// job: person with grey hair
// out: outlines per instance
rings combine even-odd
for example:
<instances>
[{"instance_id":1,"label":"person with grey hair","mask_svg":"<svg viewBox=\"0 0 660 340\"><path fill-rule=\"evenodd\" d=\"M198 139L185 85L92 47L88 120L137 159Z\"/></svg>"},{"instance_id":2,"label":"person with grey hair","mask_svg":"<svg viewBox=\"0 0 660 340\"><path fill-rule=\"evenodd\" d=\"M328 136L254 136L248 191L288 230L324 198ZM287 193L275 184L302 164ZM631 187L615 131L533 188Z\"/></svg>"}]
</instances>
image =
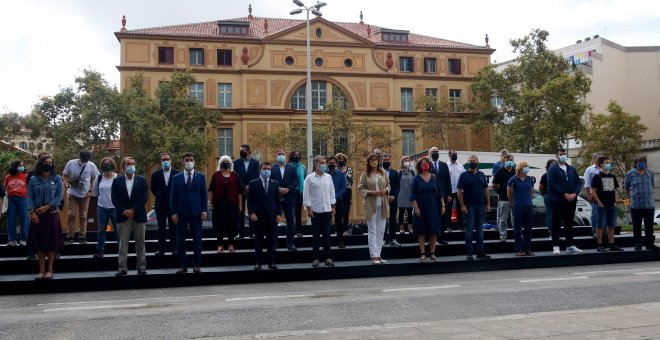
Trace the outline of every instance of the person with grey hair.
<instances>
[{"instance_id":1,"label":"person with grey hair","mask_svg":"<svg viewBox=\"0 0 660 340\"><path fill-rule=\"evenodd\" d=\"M584 187L587 194L589 203L590 203L592 208L591 217L592 233L595 238L597 226L599 225L598 219L599 215L597 212L598 210L598 206L593 198L593 194L591 190L592 185L593 177L601 171L600 167L598 164L598 160L601 156L601 153L596 152L592 154L592 165L587 168L584 173Z\"/></svg>"},{"instance_id":2,"label":"person with grey hair","mask_svg":"<svg viewBox=\"0 0 660 340\"><path fill-rule=\"evenodd\" d=\"M231 158L227 155L223 155L218 162L217 170L211 178L211 182L208 189L212 206L212 223L215 231L218 244L217 253L223 253L226 245L230 253L235 253L234 240L236 233L237 220L241 217L239 213L243 192L243 185L239 176L233 169L233 164ZM226 235L228 242L223 242Z\"/></svg>"},{"instance_id":3,"label":"person with grey hair","mask_svg":"<svg viewBox=\"0 0 660 340\"><path fill-rule=\"evenodd\" d=\"M510 153L509 152L507 149L504 149L500 150L500 160L495 163L494 164L492 170L492 176L496 176L495 175L500 168L502 168L505 162L505 156Z\"/></svg>"},{"instance_id":4,"label":"person with grey hair","mask_svg":"<svg viewBox=\"0 0 660 340\"><path fill-rule=\"evenodd\" d=\"M331 249L330 230L331 220L335 213L335 205L336 201L334 185L331 177L327 172L326 158L320 155L313 158L312 171L305 179L303 187L303 204L307 210L308 218L311 218L312 224L313 248L313 255L314 259L312 265L315 268L320 265L320 234L323 233L323 243L325 263L325 267L334 267L334 263L331 258L330 247Z\"/></svg>"}]
</instances>

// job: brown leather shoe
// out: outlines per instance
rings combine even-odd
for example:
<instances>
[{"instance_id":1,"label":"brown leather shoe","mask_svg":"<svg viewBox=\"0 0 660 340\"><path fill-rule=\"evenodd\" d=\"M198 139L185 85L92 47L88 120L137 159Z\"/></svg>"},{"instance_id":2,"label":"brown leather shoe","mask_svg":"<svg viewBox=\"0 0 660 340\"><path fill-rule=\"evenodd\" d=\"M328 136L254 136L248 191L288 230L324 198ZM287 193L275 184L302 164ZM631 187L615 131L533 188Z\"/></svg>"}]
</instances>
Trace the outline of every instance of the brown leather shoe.
<instances>
[{"instance_id":1,"label":"brown leather shoe","mask_svg":"<svg viewBox=\"0 0 660 340\"><path fill-rule=\"evenodd\" d=\"M186 267L183 267L179 268L176 272L176 274L183 274L187 273L187 269Z\"/></svg>"}]
</instances>

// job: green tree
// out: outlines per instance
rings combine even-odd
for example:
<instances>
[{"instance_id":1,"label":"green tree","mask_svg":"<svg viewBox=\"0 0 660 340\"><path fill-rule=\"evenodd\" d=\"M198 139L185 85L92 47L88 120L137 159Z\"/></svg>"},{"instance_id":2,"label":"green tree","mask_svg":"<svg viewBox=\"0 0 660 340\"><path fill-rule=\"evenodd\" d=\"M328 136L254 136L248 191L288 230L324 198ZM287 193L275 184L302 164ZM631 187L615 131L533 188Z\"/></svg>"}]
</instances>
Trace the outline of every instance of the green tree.
<instances>
[{"instance_id":1,"label":"green tree","mask_svg":"<svg viewBox=\"0 0 660 340\"><path fill-rule=\"evenodd\" d=\"M569 136L581 133L583 126L582 117L589 107L582 99L590 90L591 80L581 70L571 70L568 62L561 56L547 49L546 43L549 32L536 28L528 35L520 39L511 40L513 51L518 54L515 62L509 65L501 72L497 72L494 65L487 66L478 73L472 86L476 100L471 105L471 112L469 120L478 129L489 126L494 126L496 148L504 147L514 152L554 153L559 145L563 144ZM495 107L491 101L494 97L502 101L502 106Z\"/></svg>"},{"instance_id":2,"label":"green tree","mask_svg":"<svg viewBox=\"0 0 660 340\"><path fill-rule=\"evenodd\" d=\"M468 108L461 102L452 102L444 96L439 99L429 95L420 96L415 99L415 107L420 112L417 117L422 136L434 138L438 138L441 144L440 149L450 149L448 137L449 131L462 128L457 124L460 118L457 112L463 112Z\"/></svg>"},{"instance_id":3,"label":"green tree","mask_svg":"<svg viewBox=\"0 0 660 340\"><path fill-rule=\"evenodd\" d=\"M635 155L639 152L640 145L642 141L642 134L648 129L645 125L641 123L641 118L624 111L622 107L615 101L610 101L608 108L609 114L600 114L589 113L586 125L586 129L576 136L582 143L578 156L582 161L578 167L578 171L583 172L591 163L591 154L597 152L603 155L611 158L613 173L621 180L627 171L632 168ZM619 190L621 195L624 190Z\"/></svg>"},{"instance_id":4,"label":"green tree","mask_svg":"<svg viewBox=\"0 0 660 340\"><path fill-rule=\"evenodd\" d=\"M132 79L130 87L121 93L121 109L117 117L122 130L122 139L126 141L129 148L128 154L135 158L140 171L146 171L159 161L160 152L171 152L174 160L185 152L193 152L197 163L202 165L206 163L214 145L214 139L207 137L206 127L218 125L222 119L222 113L215 109L207 109L194 98L189 96L189 86L196 81L190 70L173 71L170 81L160 83L156 91L156 98L152 98L145 92L143 75L139 73Z\"/></svg>"}]
</instances>

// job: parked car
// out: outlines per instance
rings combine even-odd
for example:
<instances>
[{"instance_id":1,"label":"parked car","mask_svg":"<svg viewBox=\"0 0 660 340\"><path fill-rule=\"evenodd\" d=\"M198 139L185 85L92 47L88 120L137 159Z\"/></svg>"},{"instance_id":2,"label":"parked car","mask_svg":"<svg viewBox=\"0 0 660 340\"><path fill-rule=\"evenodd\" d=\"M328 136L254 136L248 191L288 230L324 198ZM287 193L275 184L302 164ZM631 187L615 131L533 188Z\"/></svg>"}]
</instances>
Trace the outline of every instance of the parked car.
<instances>
[{"instance_id":1,"label":"parked car","mask_svg":"<svg viewBox=\"0 0 660 340\"><path fill-rule=\"evenodd\" d=\"M654 217L654 225L659 225L660 223L660 210L655 210Z\"/></svg>"}]
</instances>

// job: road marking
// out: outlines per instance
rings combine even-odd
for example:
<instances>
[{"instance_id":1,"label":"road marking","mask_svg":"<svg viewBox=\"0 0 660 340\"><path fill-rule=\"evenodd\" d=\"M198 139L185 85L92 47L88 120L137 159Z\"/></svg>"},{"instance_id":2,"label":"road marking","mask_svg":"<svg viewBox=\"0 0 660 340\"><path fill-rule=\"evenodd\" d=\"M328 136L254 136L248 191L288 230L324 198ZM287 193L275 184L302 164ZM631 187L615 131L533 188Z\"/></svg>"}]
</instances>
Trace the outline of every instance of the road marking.
<instances>
[{"instance_id":1,"label":"road marking","mask_svg":"<svg viewBox=\"0 0 660 340\"><path fill-rule=\"evenodd\" d=\"M522 283L543 282L562 281L578 280L587 279L589 278L586 276L580 276L576 277L569 277L549 278L523 280L518 281Z\"/></svg>"},{"instance_id":2,"label":"road marking","mask_svg":"<svg viewBox=\"0 0 660 340\"><path fill-rule=\"evenodd\" d=\"M649 272L633 273L636 275L656 275L660 274L660 271L656 271L654 272Z\"/></svg>"},{"instance_id":3,"label":"road marking","mask_svg":"<svg viewBox=\"0 0 660 340\"><path fill-rule=\"evenodd\" d=\"M114 309L138 308L147 307L147 304L125 304L123 305L110 305L88 306L62 307L56 308L44 309L43 312L46 313L52 312L73 311L78 311L82 310L86 311L91 310Z\"/></svg>"},{"instance_id":4,"label":"road marking","mask_svg":"<svg viewBox=\"0 0 660 340\"><path fill-rule=\"evenodd\" d=\"M111 300L82 301L74 302L46 303L41 303L36 306L53 306L72 305L95 304L117 302L147 301L159 300L178 299L199 298L218 297L225 296L225 294L211 294L209 295L180 296L168 297L139 298L135 299Z\"/></svg>"},{"instance_id":5,"label":"road marking","mask_svg":"<svg viewBox=\"0 0 660 340\"><path fill-rule=\"evenodd\" d=\"M316 295L314 294L298 294L296 295L284 295L262 296L243 297L233 298L227 298L225 302L246 301L262 300L285 299L291 299L300 298L313 297Z\"/></svg>"},{"instance_id":6,"label":"road marking","mask_svg":"<svg viewBox=\"0 0 660 340\"><path fill-rule=\"evenodd\" d=\"M435 290L437 289L458 288L462 286L458 285L444 285L442 286L438 286L416 287L407 287L403 288L385 289L381 291L384 293L398 292L413 291Z\"/></svg>"},{"instance_id":7,"label":"road marking","mask_svg":"<svg viewBox=\"0 0 660 340\"><path fill-rule=\"evenodd\" d=\"M653 270L660 269L660 268L639 268L637 269L630 269L614 270L594 271L588 272L584 272L572 273L575 275L582 275L595 274L606 273L627 272L639 271L648 270Z\"/></svg>"}]
</instances>

